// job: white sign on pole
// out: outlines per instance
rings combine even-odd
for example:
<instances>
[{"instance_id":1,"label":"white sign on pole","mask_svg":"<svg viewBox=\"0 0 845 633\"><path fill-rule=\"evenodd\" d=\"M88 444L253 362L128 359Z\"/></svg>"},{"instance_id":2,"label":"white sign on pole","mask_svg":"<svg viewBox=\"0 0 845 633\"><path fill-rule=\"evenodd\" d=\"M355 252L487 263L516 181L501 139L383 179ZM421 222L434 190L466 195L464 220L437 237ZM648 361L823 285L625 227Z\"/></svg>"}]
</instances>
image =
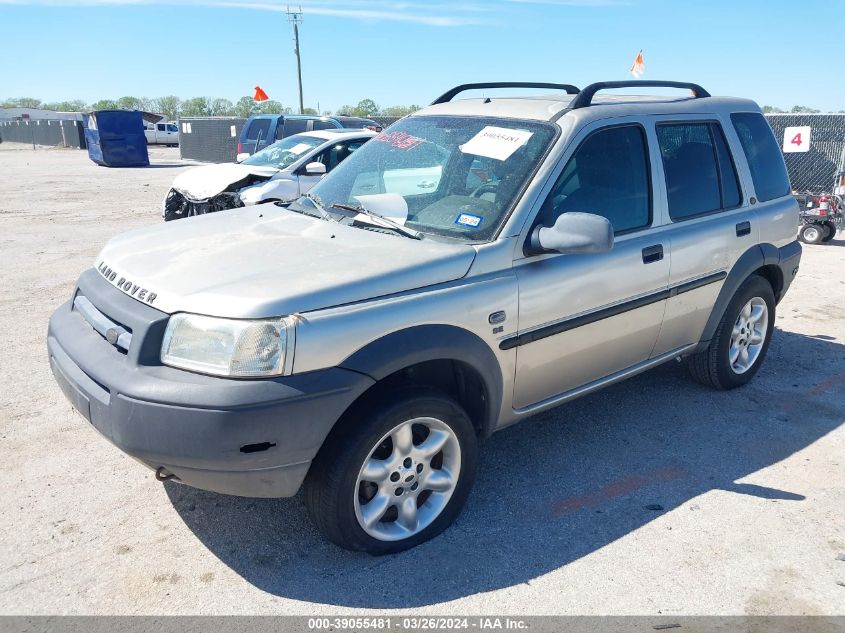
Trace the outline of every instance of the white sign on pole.
<instances>
[{"instance_id":1,"label":"white sign on pole","mask_svg":"<svg viewBox=\"0 0 845 633\"><path fill-rule=\"evenodd\" d=\"M784 153L808 152L810 148L811 136L811 126L794 126L792 127L786 127L784 131L783 148Z\"/></svg>"}]
</instances>

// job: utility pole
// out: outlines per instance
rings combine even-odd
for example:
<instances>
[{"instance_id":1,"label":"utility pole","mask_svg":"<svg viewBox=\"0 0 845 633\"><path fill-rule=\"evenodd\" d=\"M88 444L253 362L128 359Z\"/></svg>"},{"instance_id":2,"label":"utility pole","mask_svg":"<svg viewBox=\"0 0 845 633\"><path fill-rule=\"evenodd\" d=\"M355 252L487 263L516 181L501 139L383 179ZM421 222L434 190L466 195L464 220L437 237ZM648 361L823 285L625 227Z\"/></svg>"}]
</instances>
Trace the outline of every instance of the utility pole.
<instances>
[{"instance_id":1,"label":"utility pole","mask_svg":"<svg viewBox=\"0 0 845 633\"><path fill-rule=\"evenodd\" d=\"M294 51L296 56L297 62L298 83L299 91L299 113L304 114L304 107L302 85L302 78L298 26L303 22L303 16L301 6L296 10L291 10L290 6L287 6L287 14L289 22L293 25L295 47Z\"/></svg>"}]
</instances>

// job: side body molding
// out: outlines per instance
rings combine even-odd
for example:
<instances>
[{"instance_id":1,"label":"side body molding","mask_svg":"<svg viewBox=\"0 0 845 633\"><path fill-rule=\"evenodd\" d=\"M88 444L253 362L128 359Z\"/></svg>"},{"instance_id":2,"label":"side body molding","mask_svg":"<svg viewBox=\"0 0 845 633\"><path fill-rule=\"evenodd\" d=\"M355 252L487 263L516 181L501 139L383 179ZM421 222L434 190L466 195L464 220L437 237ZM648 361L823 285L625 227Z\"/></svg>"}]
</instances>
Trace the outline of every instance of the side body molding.
<instances>
[{"instance_id":1,"label":"side body molding","mask_svg":"<svg viewBox=\"0 0 845 633\"><path fill-rule=\"evenodd\" d=\"M369 344L352 354L338 366L342 368L365 374L378 381L398 371L426 361L447 360L463 362L478 372L483 382L488 396L482 435L487 436L495 430L502 402L503 380L499 362L491 349L481 338L464 329L448 325L421 325L391 333Z\"/></svg>"}]
</instances>

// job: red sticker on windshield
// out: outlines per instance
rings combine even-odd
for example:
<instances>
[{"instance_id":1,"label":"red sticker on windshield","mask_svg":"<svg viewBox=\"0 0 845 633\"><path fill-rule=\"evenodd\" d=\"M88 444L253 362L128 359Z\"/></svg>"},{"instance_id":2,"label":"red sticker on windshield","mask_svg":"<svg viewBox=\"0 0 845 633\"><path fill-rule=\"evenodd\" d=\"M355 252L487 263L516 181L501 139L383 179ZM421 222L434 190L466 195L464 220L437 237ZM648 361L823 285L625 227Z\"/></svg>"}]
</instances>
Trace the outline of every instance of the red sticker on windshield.
<instances>
[{"instance_id":1,"label":"red sticker on windshield","mask_svg":"<svg viewBox=\"0 0 845 633\"><path fill-rule=\"evenodd\" d=\"M372 140L376 141L388 143L392 146L401 149L410 149L424 142L424 139L418 138L402 132L382 132Z\"/></svg>"}]
</instances>

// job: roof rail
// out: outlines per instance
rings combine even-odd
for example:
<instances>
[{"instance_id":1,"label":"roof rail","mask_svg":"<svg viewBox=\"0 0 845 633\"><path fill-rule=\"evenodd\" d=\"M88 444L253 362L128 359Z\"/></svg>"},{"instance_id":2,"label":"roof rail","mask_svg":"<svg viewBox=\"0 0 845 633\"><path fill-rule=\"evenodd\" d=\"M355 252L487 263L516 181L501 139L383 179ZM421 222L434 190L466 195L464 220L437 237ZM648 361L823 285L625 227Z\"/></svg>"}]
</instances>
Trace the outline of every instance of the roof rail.
<instances>
[{"instance_id":1,"label":"roof rail","mask_svg":"<svg viewBox=\"0 0 845 633\"><path fill-rule=\"evenodd\" d=\"M592 103L592 99L598 91L608 89L636 87L660 87L683 88L690 89L693 93L694 98L703 98L711 96L709 92L697 84L686 82L653 80L631 81L618 81L598 82L589 85L579 92L569 105L569 109L575 109L589 107Z\"/></svg>"},{"instance_id":2,"label":"roof rail","mask_svg":"<svg viewBox=\"0 0 845 633\"><path fill-rule=\"evenodd\" d=\"M569 84L526 82L491 82L489 83L477 83L463 84L455 87L445 93L432 102L431 105L449 102L458 94L462 92L475 89L494 88L541 88L563 90L568 94L579 94L579 88Z\"/></svg>"}]
</instances>

